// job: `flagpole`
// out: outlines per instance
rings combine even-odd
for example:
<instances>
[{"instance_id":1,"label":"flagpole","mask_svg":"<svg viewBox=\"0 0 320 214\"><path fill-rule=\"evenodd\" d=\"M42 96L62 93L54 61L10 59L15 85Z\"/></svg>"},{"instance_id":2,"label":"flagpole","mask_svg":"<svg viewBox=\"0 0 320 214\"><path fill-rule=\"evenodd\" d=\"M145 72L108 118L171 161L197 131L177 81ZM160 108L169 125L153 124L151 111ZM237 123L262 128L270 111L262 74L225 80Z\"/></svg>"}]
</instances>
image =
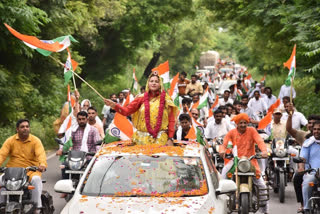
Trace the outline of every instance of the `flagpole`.
<instances>
[{"instance_id":1,"label":"flagpole","mask_svg":"<svg viewBox=\"0 0 320 214\"><path fill-rule=\"evenodd\" d=\"M87 82L76 73L74 71L70 70L75 75L86 84L99 96L104 100L105 98L93 87ZM50 55L48 56L59 64L64 67L65 66L62 62L55 58Z\"/></svg>"},{"instance_id":2,"label":"flagpole","mask_svg":"<svg viewBox=\"0 0 320 214\"><path fill-rule=\"evenodd\" d=\"M73 82L75 90L77 90L75 79L74 74L72 75L73 81Z\"/></svg>"},{"instance_id":3,"label":"flagpole","mask_svg":"<svg viewBox=\"0 0 320 214\"><path fill-rule=\"evenodd\" d=\"M290 93L290 103L293 103L293 75L291 78L291 82Z\"/></svg>"}]
</instances>

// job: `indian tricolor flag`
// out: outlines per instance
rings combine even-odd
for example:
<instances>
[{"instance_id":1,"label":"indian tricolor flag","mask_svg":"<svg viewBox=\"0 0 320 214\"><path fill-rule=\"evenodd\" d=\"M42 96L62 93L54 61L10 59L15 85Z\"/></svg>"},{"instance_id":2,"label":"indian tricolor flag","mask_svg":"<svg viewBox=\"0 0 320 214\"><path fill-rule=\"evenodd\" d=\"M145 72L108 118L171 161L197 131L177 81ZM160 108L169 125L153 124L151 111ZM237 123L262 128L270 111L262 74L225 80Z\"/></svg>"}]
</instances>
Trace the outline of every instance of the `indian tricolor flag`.
<instances>
[{"instance_id":1,"label":"indian tricolor flag","mask_svg":"<svg viewBox=\"0 0 320 214\"><path fill-rule=\"evenodd\" d=\"M170 87L170 83L169 68L169 64L167 60L166 62L165 62L161 64L157 67L152 69L153 72L157 72L157 73L163 80L164 87L167 91Z\"/></svg>"},{"instance_id":2,"label":"indian tricolor flag","mask_svg":"<svg viewBox=\"0 0 320 214\"><path fill-rule=\"evenodd\" d=\"M133 68L133 81L131 89L133 91L134 89L137 93L138 89L138 85L139 86L135 71L135 68Z\"/></svg>"},{"instance_id":3,"label":"indian tricolor flag","mask_svg":"<svg viewBox=\"0 0 320 214\"><path fill-rule=\"evenodd\" d=\"M218 105L219 101L219 97L217 94L216 97L215 101L211 107L209 111L209 117L212 117L213 116L213 112L214 108Z\"/></svg>"},{"instance_id":4,"label":"indian tricolor flag","mask_svg":"<svg viewBox=\"0 0 320 214\"><path fill-rule=\"evenodd\" d=\"M247 93L249 89L247 87L244 81L241 83L242 87L246 93Z\"/></svg>"},{"instance_id":5,"label":"indian tricolor flag","mask_svg":"<svg viewBox=\"0 0 320 214\"><path fill-rule=\"evenodd\" d=\"M52 40L40 40L34 36L30 36L22 34L12 28L8 25L4 24L11 33L16 37L21 40L28 46L33 49L34 49L40 53L45 56L49 56L52 52L60 52L64 50L71 45L71 42L78 42L71 35L63 36L56 38Z\"/></svg>"},{"instance_id":6,"label":"indian tricolor flag","mask_svg":"<svg viewBox=\"0 0 320 214\"><path fill-rule=\"evenodd\" d=\"M186 138L190 140L188 141L196 141L201 144L204 145L206 144L203 138L203 132L204 130L202 124L201 124L195 120L192 116L191 112L187 108L188 113L192 120L192 125L189 131L185 137Z\"/></svg>"},{"instance_id":7,"label":"indian tricolor flag","mask_svg":"<svg viewBox=\"0 0 320 214\"><path fill-rule=\"evenodd\" d=\"M236 99L240 101L242 96L243 96L243 94L241 90L237 88L237 84L235 84L234 89L234 90L236 94Z\"/></svg>"},{"instance_id":8,"label":"indian tricolor flag","mask_svg":"<svg viewBox=\"0 0 320 214\"><path fill-rule=\"evenodd\" d=\"M289 69L289 73L287 78L285 82L286 87L291 85L293 81L295 76L296 66L296 44L295 44L291 55L288 61L284 63L284 67L287 67Z\"/></svg>"},{"instance_id":9,"label":"indian tricolor flag","mask_svg":"<svg viewBox=\"0 0 320 214\"><path fill-rule=\"evenodd\" d=\"M202 109L203 107L207 107L208 105L208 99L209 93L208 91L209 87L207 87L207 88L203 94L200 98L198 104L197 109Z\"/></svg>"},{"instance_id":10,"label":"indian tricolor flag","mask_svg":"<svg viewBox=\"0 0 320 214\"><path fill-rule=\"evenodd\" d=\"M169 95L172 99L174 103L178 108L180 103L179 98L178 84L179 76L179 71L174 77L171 82L169 91L168 93Z\"/></svg>"},{"instance_id":11,"label":"indian tricolor flag","mask_svg":"<svg viewBox=\"0 0 320 214\"><path fill-rule=\"evenodd\" d=\"M71 58L71 54L68 48L67 47L68 55L66 62L64 66L64 77L65 83L63 84L68 84L68 83L72 77L73 73L77 67L78 65L78 63Z\"/></svg>"},{"instance_id":12,"label":"indian tricolor flag","mask_svg":"<svg viewBox=\"0 0 320 214\"><path fill-rule=\"evenodd\" d=\"M119 113L116 113L112 122L109 126L108 130L104 139L104 142L107 143L113 142L118 140L122 140L122 141L126 140L130 140L132 137L134 132L134 128L131 122L124 116Z\"/></svg>"}]
</instances>

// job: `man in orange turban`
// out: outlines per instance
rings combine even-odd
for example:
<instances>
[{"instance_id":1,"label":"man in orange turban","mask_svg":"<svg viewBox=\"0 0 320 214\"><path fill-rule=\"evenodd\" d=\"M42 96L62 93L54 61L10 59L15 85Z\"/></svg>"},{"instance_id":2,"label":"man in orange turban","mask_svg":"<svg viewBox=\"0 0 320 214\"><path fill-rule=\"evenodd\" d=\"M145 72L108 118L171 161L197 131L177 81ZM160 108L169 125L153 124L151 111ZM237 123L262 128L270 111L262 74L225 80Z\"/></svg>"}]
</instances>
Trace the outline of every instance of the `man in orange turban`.
<instances>
[{"instance_id":1,"label":"man in orange turban","mask_svg":"<svg viewBox=\"0 0 320 214\"><path fill-rule=\"evenodd\" d=\"M237 153L240 158L244 156L249 158L250 156L255 155L255 144L257 144L262 153L263 159L268 157L267 153L267 149L265 144L263 140L258 133L255 128L251 127L247 127L250 120L248 115L246 113L242 113L235 116L232 120L237 124L237 128L230 130L227 134L224 139L224 143L219 148L221 157L225 157L226 148L232 146L233 147L237 146ZM225 165L222 171L222 177L226 177L227 172L229 171L233 164L233 160L228 163L229 160L225 159ZM253 181L255 185L256 185L260 188L265 189L266 187L265 183L262 177L259 178L253 177ZM255 167L256 171L256 176L261 174L260 170L259 165L256 159L252 159L251 162L254 167ZM268 202L266 206L261 208L261 213L268 213ZM259 194L266 194L264 190Z\"/></svg>"}]
</instances>

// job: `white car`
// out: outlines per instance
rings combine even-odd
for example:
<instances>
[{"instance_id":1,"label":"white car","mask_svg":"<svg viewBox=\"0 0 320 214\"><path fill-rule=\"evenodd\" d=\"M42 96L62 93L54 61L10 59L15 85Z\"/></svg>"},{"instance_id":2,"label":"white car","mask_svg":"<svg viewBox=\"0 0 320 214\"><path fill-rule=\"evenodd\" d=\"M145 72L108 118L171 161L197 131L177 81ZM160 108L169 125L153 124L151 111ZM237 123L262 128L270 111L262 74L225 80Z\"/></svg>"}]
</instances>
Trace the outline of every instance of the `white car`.
<instances>
[{"instance_id":1,"label":"white car","mask_svg":"<svg viewBox=\"0 0 320 214\"><path fill-rule=\"evenodd\" d=\"M61 180L57 182L54 188L56 192L65 193L74 193L73 197L62 210L62 214L82 214L105 213L124 214L148 213L152 214L171 213L180 214L193 213L228 213L227 203L228 199L227 193L231 193L236 191L236 186L234 182L230 180L219 180L219 175L212 162L208 150L196 143L190 143L186 145L180 146L139 145L133 146L125 146L120 143L113 143L103 147L90 162L76 189L74 189L70 180Z\"/></svg>"}]
</instances>

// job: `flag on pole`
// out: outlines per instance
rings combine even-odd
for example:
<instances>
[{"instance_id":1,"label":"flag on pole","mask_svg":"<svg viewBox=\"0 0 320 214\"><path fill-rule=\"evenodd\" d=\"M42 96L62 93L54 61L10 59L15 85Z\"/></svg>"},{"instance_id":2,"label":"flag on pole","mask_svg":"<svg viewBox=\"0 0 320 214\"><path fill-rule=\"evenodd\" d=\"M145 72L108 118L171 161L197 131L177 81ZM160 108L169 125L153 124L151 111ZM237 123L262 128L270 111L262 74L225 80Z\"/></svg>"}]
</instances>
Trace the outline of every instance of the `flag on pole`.
<instances>
[{"instance_id":1,"label":"flag on pole","mask_svg":"<svg viewBox=\"0 0 320 214\"><path fill-rule=\"evenodd\" d=\"M71 58L71 54L68 48L67 47L68 56L66 62L64 66L64 78L65 82L64 83L65 85L68 84L68 83L72 77L73 73L76 69L78 65L78 63Z\"/></svg>"},{"instance_id":2,"label":"flag on pole","mask_svg":"<svg viewBox=\"0 0 320 214\"><path fill-rule=\"evenodd\" d=\"M198 102L197 102L198 104L197 109L202 109L203 107L207 107L208 105L208 91L209 87L207 87L207 88L203 94L200 98Z\"/></svg>"},{"instance_id":3,"label":"flag on pole","mask_svg":"<svg viewBox=\"0 0 320 214\"><path fill-rule=\"evenodd\" d=\"M180 103L179 98L178 83L179 75L179 71L174 77L171 82L170 87L168 95L169 93L169 95L172 99L174 103L178 108Z\"/></svg>"},{"instance_id":4,"label":"flag on pole","mask_svg":"<svg viewBox=\"0 0 320 214\"><path fill-rule=\"evenodd\" d=\"M213 116L213 112L214 108L218 105L219 100L219 96L217 94L216 97L215 101L211 107L209 111L209 117L212 117Z\"/></svg>"},{"instance_id":5,"label":"flag on pole","mask_svg":"<svg viewBox=\"0 0 320 214\"><path fill-rule=\"evenodd\" d=\"M133 91L134 89L137 93L138 89L138 85L139 86L137 78L135 72L135 68L133 68L133 81L131 89Z\"/></svg>"},{"instance_id":6,"label":"flag on pole","mask_svg":"<svg viewBox=\"0 0 320 214\"><path fill-rule=\"evenodd\" d=\"M168 59L167 61L161 64L157 67L152 69L152 71L156 71L158 74L163 80L163 82L165 90L168 90L170 87L170 81L169 70L169 66Z\"/></svg>"},{"instance_id":7,"label":"flag on pole","mask_svg":"<svg viewBox=\"0 0 320 214\"><path fill-rule=\"evenodd\" d=\"M264 82L266 78L266 74L264 74L264 75L260 81L260 82Z\"/></svg>"},{"instance_id":8,"label":"flag on pole","mask_svg":"<svg viewBox=\"0 0 320 214\"><path fill-rule=\"evenodd\" d=\"M295 76L296 66L296 44L295 44L291 55L288 61L284 63L283 63L285 68L286 66L289 70L288 76L286 80L285 81L285 85L287 86L291 86Z\"/></svg>"},{"instance_id":9,"label":"flag on pole","mask_svg":"<svg viewBox=\"0 0 320 214\"><path fill-rule=\"evenodd\" d=\"M53 52L60 52L64 50L71 45L71 41L74 42L78 42L71 35L63 36L56 38L52 40L40 40L34 36L30 36L22 34L18 32L6 24L4 24L6 27L10 32L12 34L16 37L21 40L28 46L33 49L34 49L44 56L48 56Z\"/></svg>"}]
</instances>

